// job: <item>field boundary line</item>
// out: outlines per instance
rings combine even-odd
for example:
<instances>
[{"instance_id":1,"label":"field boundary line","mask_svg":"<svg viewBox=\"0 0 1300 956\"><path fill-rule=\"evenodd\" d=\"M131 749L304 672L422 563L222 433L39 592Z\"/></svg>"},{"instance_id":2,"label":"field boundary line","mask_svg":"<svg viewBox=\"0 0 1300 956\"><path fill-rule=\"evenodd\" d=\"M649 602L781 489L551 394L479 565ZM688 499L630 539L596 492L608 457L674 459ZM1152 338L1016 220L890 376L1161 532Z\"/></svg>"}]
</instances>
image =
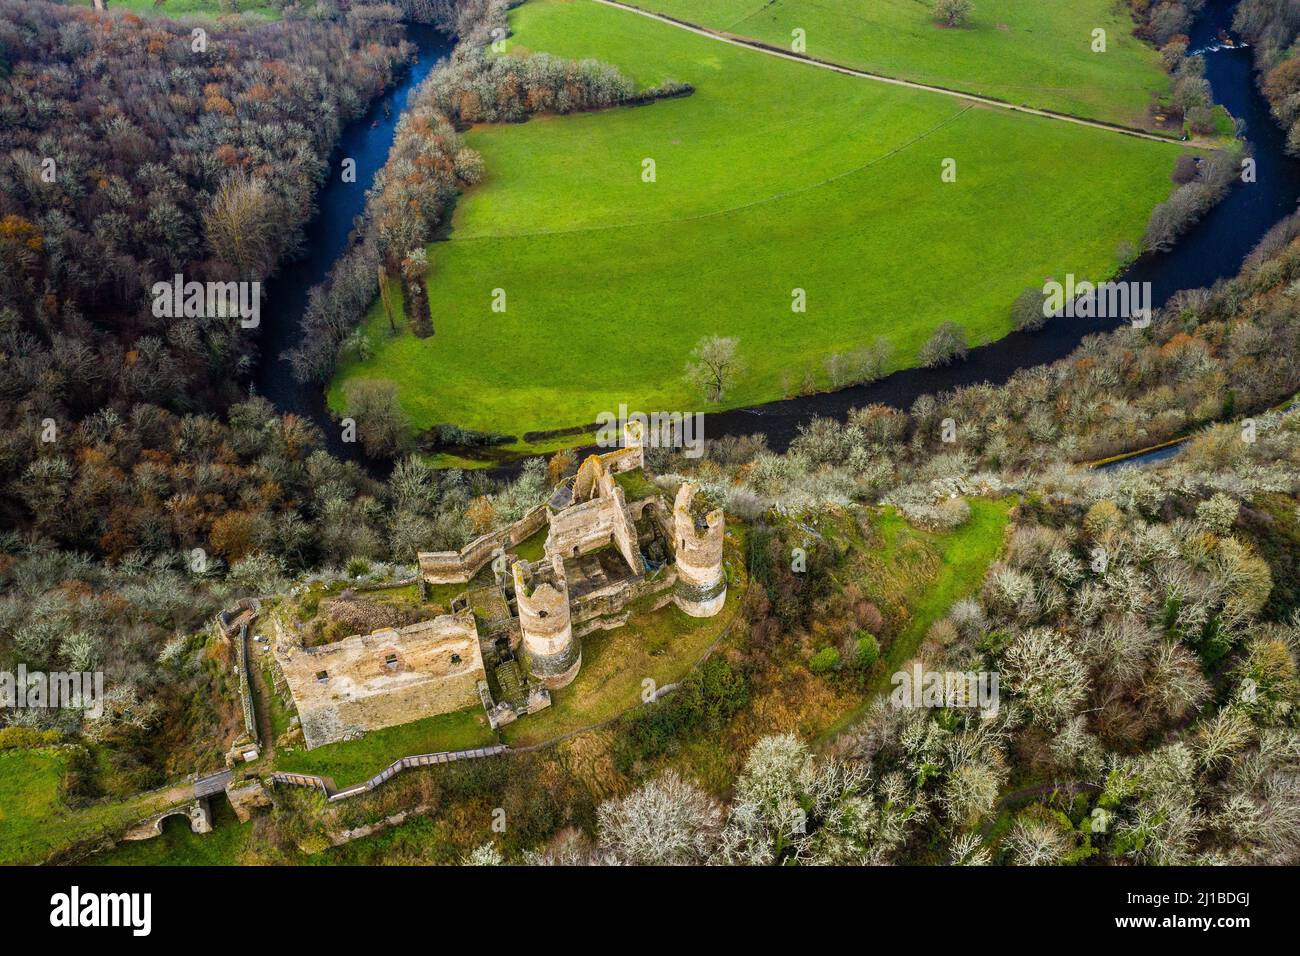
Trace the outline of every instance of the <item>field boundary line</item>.
<instances>
[{"instance_id":1,"label":"field boundary line","mask_svg":"<svg viewBox=\"0 0 1300 956\"><path fill-rule=\"evenodd\" d=\"M1202 140L1180 140L1117 124L1075 116L1050 110L1019 105L995 98L918 82L849 67L803 54L786 51L757 40L713 29L663 14L656 13L619 0L593 0L600 4L624 10L721 42L854 77L906 88L929 92L966 100L990 107L1074 124L1160 143L1213 149L1213 145Z\"/></svg>"},{"instance_id":2,"label":"field boundary line","mask_svg":"<svg viewBox=\"0 0 1300 956\"><path fill-rule=\"evenodd\" d=\"M996 82L990 84L1000 90L1030 90L1044 92L1071 92L1076 88L1068 86L1053 87L1042 84ZM804 0L804 5L830 13L839 13L867 26L878 26L874 22L849 11L836 10L814 0ZM736 27L756 14L767 8L765 6L720 29L727 33L732 33ZM1135 85L1115 88L1120 89L1146 91L1146 87ZM1001 99L992 93L982 94L994 100ZM1066 116L1078 115L1050 110L1048 112L1058 112ZM1143 131L1135 127L1127 127L1139 131ZM1123 128L1123 124L1113 124ZM740 37L744 34L732 34ZM939 87L938 84L927 84Z\"/></svg>"}]
</instances>

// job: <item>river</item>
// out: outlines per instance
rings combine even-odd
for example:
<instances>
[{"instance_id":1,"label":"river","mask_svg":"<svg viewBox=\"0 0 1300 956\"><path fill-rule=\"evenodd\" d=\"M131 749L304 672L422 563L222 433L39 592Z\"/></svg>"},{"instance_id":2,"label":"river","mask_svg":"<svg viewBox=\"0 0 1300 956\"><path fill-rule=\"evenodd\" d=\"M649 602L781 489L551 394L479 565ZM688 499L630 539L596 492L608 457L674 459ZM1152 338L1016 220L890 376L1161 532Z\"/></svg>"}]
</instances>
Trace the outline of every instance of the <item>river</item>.
<instances>
[{"instance_id":1,"label":"river","mask_svg":"<svg viewBox=\"0 0 1300 956\"><path fill-rule=\"evenodd\" d=\"M269 284L259 334L260 362L254 379L255 391L269 400L281 414L292 413L312 420L323 430L329 450L340 458L361 460L359 444L342 442L338 427L330 420L321 387L312 384L302 385L295 380L286 356L302 336L302 318L311 288L324 281L333 265L352 243L355 221L364 211L367 190L386 161L400 117L414 88L451 52L455 41L428 25L407 24L407 39L417 47L417 59L364 115L346 126L330 161L330 176L317 195L317 213L307 226L304 256L283 268ZM343 182L340 171L344 158L355 159L355 182Z\"/></svg>"},{"instance_id":2,"label":"river","mask_svg":"<svg viewBox=\"0 0 1300 956\"><path fill-rule=\"evenodd\" d=\"M1120 279L1151 283L1154 306L1162 305L1178 290L1204 287L1238 272L1245 257L1276 222L1295 210L1300 194L1300 163L1284 154L1285 138L1254 82L1250 49L1219 47L1218 31L1230 28L1236 0L1210 0L1192 29L1191 50L1204 57L1214 99L1241 121L1255 151L1256 182L1239 184L1168 252L1142 255ZM320 387L297 385L283 357L297 340L308 289L324 279L336 258L346 249L354 218L364 209L364 192L387 156L397 119L411 91L451 49L452 41L430 28L410 25L410 38L419 48L419 62L359 120L347 127L336 155L357 159L357 183L343 184L335 173L319 195L319 213L308 228L307 257L285 269L270 287L261 341L264 358L256 378L256 389L282 411L306 416L320 424L335 455L360 461L359 445L342 443L327 413ZM820 415L843 421L850 409L877 402L907 409L919 396L977 382L1003 383L1019 369L1054 361L1068 355L1086 335L1115 328L1122 320L1054 320L1038 332L1017 332L971 351L966 361L940 369L903 369L873 384L706 415L704 432L709 438L763 432L774 450L783 451L805 423ZM373 471L383 472L383 463L368 462ZM493 470L504 475L514 469L507 466Z\"/></svg>"}]
</instances>

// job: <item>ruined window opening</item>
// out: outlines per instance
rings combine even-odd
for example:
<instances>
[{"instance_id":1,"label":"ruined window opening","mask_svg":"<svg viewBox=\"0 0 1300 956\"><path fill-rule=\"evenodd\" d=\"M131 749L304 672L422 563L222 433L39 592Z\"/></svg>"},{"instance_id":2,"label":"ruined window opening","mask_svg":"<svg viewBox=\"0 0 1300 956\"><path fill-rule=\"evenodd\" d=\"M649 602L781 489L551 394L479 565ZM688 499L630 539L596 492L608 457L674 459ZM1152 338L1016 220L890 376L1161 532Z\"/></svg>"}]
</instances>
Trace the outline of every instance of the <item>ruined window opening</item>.
<instances>
[{"instance_id":1,"label":"ruined window opening","mask_svg":"<svg viewBox=\"0 0 1300 956\"><path fill-rule=\"evenodd\" d=\"M544 618L548 617L548 612L545 610L538 610L538 618Z\"/></svg>"},{"instance_id":2,"label":"ruined window opening","mask_svg":"<svg viewBox=\"0 0 1300 956\"><path fill-rule=\"evenodd\" d=\"M459 654L453 653L451 656L451 660L452 664L461 664L462 660Z\"/></svg>"},{"instance_id":3,"label":"ruined window opening","mask_svg":"<svg viewBox=\"0 0 1300 956\"><path fill-rule=\"evenodd\" d=\"M325 683L328 679L328 672L323 670L316 673L315 680L319 683Z\"/></svg>"}]
</instances>

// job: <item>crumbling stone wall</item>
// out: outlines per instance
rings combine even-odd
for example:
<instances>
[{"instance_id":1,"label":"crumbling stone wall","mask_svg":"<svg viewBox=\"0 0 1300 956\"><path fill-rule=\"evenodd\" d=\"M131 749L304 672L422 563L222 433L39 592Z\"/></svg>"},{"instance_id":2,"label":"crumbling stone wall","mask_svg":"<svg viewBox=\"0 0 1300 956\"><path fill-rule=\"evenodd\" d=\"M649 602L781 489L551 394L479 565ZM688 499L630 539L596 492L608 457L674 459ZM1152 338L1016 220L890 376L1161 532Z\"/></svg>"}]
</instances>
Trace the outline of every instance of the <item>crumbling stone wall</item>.
<instances>
[{"instance_id":1,"label":"crumbling stone wall","mask_svg":"<svg viewBox=\"0 0 1300 956\"><path fill-rule=\"evenodd\" d=\"M477 682L486 678L474 615L468 611L455 615L445 615L399 629L387 628L309 649L277 641L276 657L292 694L308 749L339 740L356 738L369 731L461 709L478 702Z\"/></svg>"},{"instance_id":2,"label":"crumbling stone wall","mask_svg":"<svg viewBox=\"0 0 1300 956\"><path fill-rule=\"evenodd\" d=\"M538 505L509 526L480 536L458 551L428 552L417 552L421 575L429 584L467 583L501 550L519 544L543 527L548 519L545 505Z\"/></svg>"},{"instance_id":3,"label":"crumbling stone wall","mask_svg":"<svg viewBox=\"0 0 1300 956\"><path fill-rule=\"evenodd\" d=\"M639 551L637 530L628 512L623 489L615 483L612 473L604 469L597 455L587 459L575 481L575 504L551 515L545 550L552 562L588 553L613 542L631 570L640 574L645 568ZM585 472L594 483L591 500L580 500L588 493L578 485Z\"/></svg>"},{"instance_id":4,"label":"crumbling stone wall","mask_svg":"<svg viewBox=\"0 0 1300 956\"><path fill-rule=\"evenodd\" d=\"M674 600L682 611L694 617L711 617L720 611L726 599L726 579L722 564L724 529L724 517L721 509L714 509L705 516L703 528L698 526L691 507L697 488L691 482L685 482L678 488L673 515L673 543L677 576Z\"/></svg>"},{"instance_id":5,"label":"crumbling stone wall","mask_svg":"<svg viewBox=\"0 0 1300 956\"><path fill-rule=\"evenodd\" d=\"M238 819L242 822L248 822L257 810L271 807L272 801L269 794L259 780L251 780L239 785L231 784L226 787L225 793Z\"/></svg>"},{"instance_id":6,"label":"crumbling stone wall","mask_svg":"<svg viewBox=\"0 0 1300 956\"><path fill-rule=\"evenodd\" d=\"M169 808L151 816L127 830L120 838L124 841L137 841L154 838L161 835L164 820L172 816L182 816L187 818L192 832L199 834L205 834L212 831L210 806L207 797L200 797L187 804Z\"/></svg>"},{"instance_id":7,"label":"crumbling stone wall","mask_svg":"<svg viewBox=\"0 0 1300 956\"><path fill-rule=\"evenodd\" d=\"M589 593L573 603L571 611L571 622L575 635L579 638L594 631L614 629L627 623L632 605L644 601L643 610L647 613L658 609L674 599L676 571L670 566L661 569L652 577L623 580Z\"/></svg>"}]
</instances>

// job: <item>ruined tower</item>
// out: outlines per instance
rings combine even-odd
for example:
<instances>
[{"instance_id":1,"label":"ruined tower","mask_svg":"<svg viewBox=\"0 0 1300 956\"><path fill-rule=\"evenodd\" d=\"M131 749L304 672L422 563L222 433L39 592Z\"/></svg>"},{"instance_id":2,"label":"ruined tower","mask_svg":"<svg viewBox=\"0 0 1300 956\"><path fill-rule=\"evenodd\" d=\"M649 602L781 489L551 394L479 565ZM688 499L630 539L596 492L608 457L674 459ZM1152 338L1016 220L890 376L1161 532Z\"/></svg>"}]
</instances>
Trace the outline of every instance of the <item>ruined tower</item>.
<instances>
[{"instance_id":1,"label":"ruined tower","mask_svg":"<svg viewBox=\"0 0 1300 956\"><path fill-rule=\"evenodd\" d=\"M622 447L629 459L626 467L644 468L644 448L646 436L646 426L640 420L625 420L623 427Z\"/></svg>"},{"instance_id":2,"label":"ruined tower","mask_svg":"<svg viewBox=\"0 0 1300 956\"><path fill-rule=\"evenodd\" d=\"M540 565L529 571L526 561L515 561L512 569L523 643L531 676L553 690L564 687L574 679L581 665L581 648L572 631L568 590L561 563L557 560L552 566Z\"/></svg>"},{"instance_id":3,"label":"ruined tower","mask_svg":"<svg viewBox=\"0 0 1300 956\"><path fill-rule=\"evenodd\" d=\"M674 592L674 601L683 612L694 617L710 617L719 612L725 602L727 585L722 563L723 551L724 519L722 509L711 510L698 522L691 506L698 488L687 481L678 489L673 514L673 531L677 580Z\"/></svg>"}]
</instances>

